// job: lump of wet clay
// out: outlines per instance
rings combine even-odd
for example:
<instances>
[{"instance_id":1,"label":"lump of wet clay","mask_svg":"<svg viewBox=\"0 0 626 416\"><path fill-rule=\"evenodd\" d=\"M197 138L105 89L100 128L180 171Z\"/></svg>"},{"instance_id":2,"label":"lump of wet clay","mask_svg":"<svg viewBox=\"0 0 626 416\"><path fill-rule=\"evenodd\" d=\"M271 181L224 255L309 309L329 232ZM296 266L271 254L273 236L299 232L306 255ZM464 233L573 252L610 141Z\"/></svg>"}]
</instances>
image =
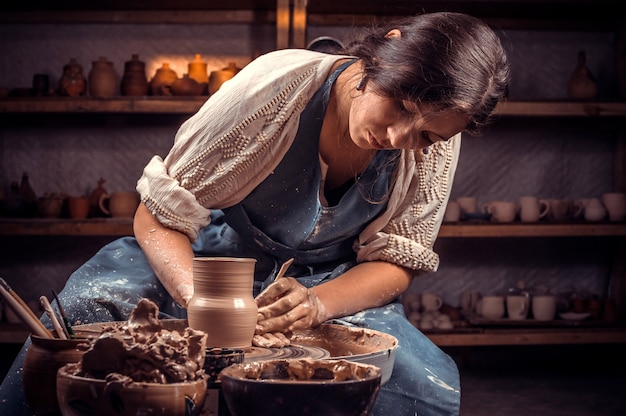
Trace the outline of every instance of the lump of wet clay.
<instances>
[{"instance_id":1,"label":"lump of wet clay","mask_svg":"<svg viewBox=\"0 0 626 416\"><path fill-rule=\"evenodd\" d=\"M132 313L128 321L120 326L113 325L106 327L97 339L92 344L89 350L84 353L80 362L75 364L73 374L79 376L100 379L122 378L138 382L159 383L163 384L197 380L205 376L203 369L207 337L205 332L186 327L182 333L164 329L158 319L158 306L148 299L142 299Z\"/></svg>"}]
</instances>

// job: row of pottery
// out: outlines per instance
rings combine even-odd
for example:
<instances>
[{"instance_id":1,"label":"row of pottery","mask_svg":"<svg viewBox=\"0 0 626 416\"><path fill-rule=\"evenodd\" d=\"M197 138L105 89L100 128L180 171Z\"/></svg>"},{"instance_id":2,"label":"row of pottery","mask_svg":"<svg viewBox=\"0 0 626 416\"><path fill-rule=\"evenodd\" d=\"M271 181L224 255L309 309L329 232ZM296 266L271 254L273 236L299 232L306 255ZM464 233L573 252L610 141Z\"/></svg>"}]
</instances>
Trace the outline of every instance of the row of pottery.
<instances>
[{"instance_id":1,"label":"row of pottery","mask_svg":"<svg viewBox=\"0 0 626 416\"><path fill-rule=\"evenodd\" d=\"M130 60L125 62L124 72L120 85L120 91L123 96L143 96L147 95L162 96L197 96L215 93L224 82L235 76L241 69L233 62L221 70L211 71L210 76L207 71L207 63L202 61L200 55L196 54L193 62L188 63L188 72L180 77L170 66L168 62L163 62L161 67L157 69L149 82L145 73L145 63L139 59L139 54L133 54ZM86 78L82 67L73 57L63 68L63 74L59 82L58 91L60 95L73 97L82 96L89 94L95 97L111 97L116 94L117 82L112 62L105 57L101 57L92 63L92 67ZM33 95L43 95L49 89L47 76L43 74L35 74L33 78Z\"/></svg>"}]
</instances>

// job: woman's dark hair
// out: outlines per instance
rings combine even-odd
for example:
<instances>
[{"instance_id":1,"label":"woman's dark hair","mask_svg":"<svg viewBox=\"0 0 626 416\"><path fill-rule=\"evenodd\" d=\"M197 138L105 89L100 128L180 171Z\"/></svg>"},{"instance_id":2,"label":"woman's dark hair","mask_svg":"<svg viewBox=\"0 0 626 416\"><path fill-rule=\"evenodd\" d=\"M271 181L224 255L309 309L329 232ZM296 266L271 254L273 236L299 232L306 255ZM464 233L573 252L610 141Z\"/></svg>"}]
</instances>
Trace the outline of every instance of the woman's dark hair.
<instances>
[{"instance_id":1,"label":"woman's dark hair","mask_svg":"<svg viewBox=\"0 0 626 416\"><path fill-rule=\"evenodd\" d=\"M503 97L510 78L506 54L498 36L482 21L466 14L443 12L423 14L386 24L373 30L360 40L352 43L346 47L346 52L363 60L366 80L379 94L401 100L408 100L421 104L426 103L439 110L457 110L469 114L469 122L466 131L473 134L479 134L482 126L486 125L496 105ZM401 37L388 37L384 36L393 29L399 29Z\"/></svg>"}]
</instances>

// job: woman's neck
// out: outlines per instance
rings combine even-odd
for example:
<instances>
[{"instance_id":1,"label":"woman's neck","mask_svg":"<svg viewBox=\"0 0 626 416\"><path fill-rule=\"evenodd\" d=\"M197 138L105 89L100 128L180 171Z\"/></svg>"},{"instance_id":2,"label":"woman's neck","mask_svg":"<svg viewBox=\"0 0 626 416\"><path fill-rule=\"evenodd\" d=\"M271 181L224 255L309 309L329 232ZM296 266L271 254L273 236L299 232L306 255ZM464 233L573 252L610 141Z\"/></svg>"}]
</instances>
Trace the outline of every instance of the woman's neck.
<instances>
[{"instance_id":1,"label":"woman's neck","mask_svg":"<svg viewBox=\"0 0 626 416\"><path fill-rule=\"evenodd\" d=\"M352 98L358 83L362 76L362 66L361 62L356 62L345 69L339 76L332 87L321 131L319 148L321 157L328 165L328 171L326 179L326 189L334 189L344 184L357 176L364 170L375 153L374 150L363 149L355 145L349 134L349 117ZM345 61L341 61L336 64L334 69Z\"/></svg>"}]
</instances>

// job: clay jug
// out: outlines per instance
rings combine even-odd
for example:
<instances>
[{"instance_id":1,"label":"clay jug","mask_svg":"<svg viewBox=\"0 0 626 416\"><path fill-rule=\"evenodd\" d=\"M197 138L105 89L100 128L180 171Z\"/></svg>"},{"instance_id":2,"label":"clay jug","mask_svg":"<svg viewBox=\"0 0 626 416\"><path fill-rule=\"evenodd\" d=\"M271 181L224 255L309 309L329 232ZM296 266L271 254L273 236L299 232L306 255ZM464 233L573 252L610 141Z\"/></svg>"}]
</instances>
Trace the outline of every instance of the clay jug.
<instances>
[{"instance_id":1,"label":"clay jug","mask_svg":"<svg viewBox=\"0 0 626 416\"><path fill-rule=\"evenodd\" d=\"M79 64L77 62L75 58L71 58L69 63L63 67L63 74L59 81L59 94L61 95L73 97L82 96L86 94L86 80L83 71L83 67Z\"/></svg>"},{"instance_id":2,"label":"clay jug","mask_svg":"<svg viewBox=\"0 0 626 416\"><path fill-rule=\"evenodd\" d=\"M200 54L196 54L193 62L188 62L188 73L189 77L199 83L201 87L200 93L197 95L206 95L208 92L208 85L209 79L207 69L207 63L202 61Z\"/></svg>"},{"instance_id":3,"label":"clay jug","mask_svg":"<svg viewBox=\"0 0 626 416\"><path fill-rule=\"evenodd\" d=\"M68 340L57 338L42 338L31 334L32 344L25 353L22 380L24 394L32 412L37 415L59 414L59 408L56 391L57 370L66 364L80 361L81 357L90 345L86 339L72 339Z\"/></svg>"},{"instance_id":4,"label":"clay jug","mask_svg":"<svg viewBox=\"0 0 626 416\"><path fill-rule=\"evenodd\" d=\"M90 210L89 211L89 217L102 217L106 216L106 215L99 206L99 202L102 195L108 194L106 190L103 185L106 181L102 178L100 178L97 183L97 187L91 192L89 199Z\"/></svg>"},{"instance_id":5,"label":"clay jug","mask_svg":"<svg viewBox=\"0 0 626 416\"><path fill-rule=\"evenodd\" d=\"M150 82L150 91L152 95L172 95L168 87L175 81L179 78L176 72L170 68L169 63L164 62L160 68L156 70L155 74Z\"/></svg>"},{"instance_id":6,"label":"clay jug","mask_svg":"<svg viewBox=\"0 0 626 416\"><path fill-rule=\"evenodd\" d=\"M19 189L19 193L22 198L24 202L24 209L23 216L28 217L32 217L36 216L38 208L38 199L35 193L30 184L29 179L28 173L24 170L22 177L21 183Z\"/></svg>"},{"instance_id":7,"label":"clay jug","mask_svg":"<svg viewBox=\"0 0 626 416\"><path fill-rule=\"evenodd\" d=\"M107 60L106 57L101 57L96 61L92 61L92 68L88 75L88 85L91 96L98 97L111 97L115 95L116 89L116 78L112 62Z\"/></svg>"},{"instance_id":8,"label":"clay jug","mask_svg":"<svg viewBox=\"0 0 626 416\"><path fill-rule=\"evenodd\" d=\"M139 59L139 54L133 54L130 60L125 62L125 69L121 84L121 94L124 96L143 96L148 95L150 85L145 74L145 63Z\"/></svg>"},{"instance_id":9,"label":"clay jug","mask_svg":"<svg viewBox=\"0 0 626 416\"><path fill-rule=\"evenodd\" d=\"M568 90L570 98L578 100L591 100L596 98L598 93L598 88L594 76L586 65L586 55L584 51L580 51L578 55L578 64L576 68L569 79Z\"/></svg>"},{"instance_id":10,"label":"clay jug","mask_svg":"<svg viewBox=\"0 0 626 416\"><path fill-rule=\"evenodd\" d=\"M209 94L214 94L220 87L224 82L232 78L241 70L234 62L230 62L229 65L221 70L216 71L212 71L209 79L209 83L208 88Z\"/></svg>"},{"instance_id":11,"label":"clay jug","mask_svg":"<svg viewBox=\"0 0 626 416\"><path fill-rule=\"evenodd\" d=\"M175 96L192 96L201 95L202 87L198 82L188 76L188 74L184 74L182 78L179 78L172 83L169 87L171 94Z\"/></svg>"},{"instance_id":12,"label":"clay jug","mask_svg":"<svg viewBox=\"0 0 626 416\"><path fill-rule=\"evenodd\" d=\"M254 267L256 260L249 258L215 257L195 257L193 261L193 272L194 294L188 305L188 320L190 327L204 331L208 334L207 346L223 348L238 348L243 349L251 346L257 320L257 306L253 296Z\"/></svg>"},{"instance_id":13,"label":"clay jug","mask_svg":"<svg viewBox=\"0 0 626 416\"><path fill-rule=\"evenodd\" d=\"M132 218L136 211L140 201L139 194L135 191L125 191L121 192L114 192L111 194L104 194L99 197L99 207L104 213L115 218Z\"/></svg>"}]
</instances>

